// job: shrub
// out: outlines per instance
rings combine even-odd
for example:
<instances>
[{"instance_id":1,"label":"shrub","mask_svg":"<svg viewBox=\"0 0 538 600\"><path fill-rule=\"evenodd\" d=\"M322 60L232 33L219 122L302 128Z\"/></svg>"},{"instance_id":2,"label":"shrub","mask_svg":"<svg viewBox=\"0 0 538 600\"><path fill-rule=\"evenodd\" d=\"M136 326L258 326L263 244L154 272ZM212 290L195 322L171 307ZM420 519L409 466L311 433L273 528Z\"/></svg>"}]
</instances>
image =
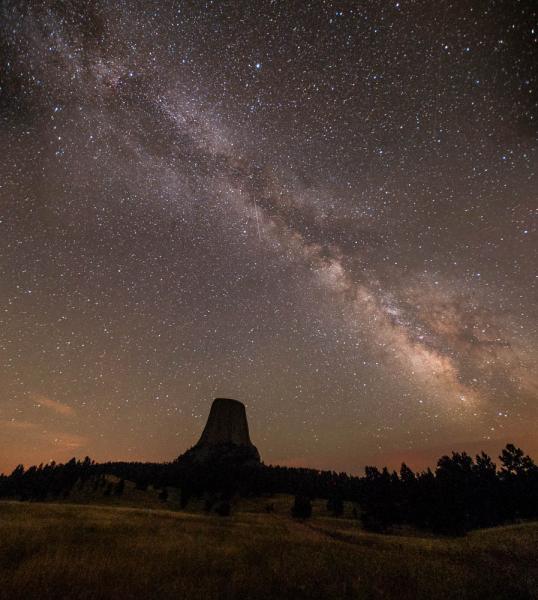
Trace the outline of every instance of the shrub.
<instances>
[{"instance_id":1,"label":"shrub","mask_svg":"<svg viewBox=\"0 0 538 600\"><path fill-rule=\"evenodd\" d=\"M217 504L215 511L219 516L230 516L231 510L231 506L229 502L227 501L222 501Z\"/></svg>"},{"instance_id":2,"label":"shrub","mask_svg":"<svg viewBox=\"0 0 538 600\"><path fill-rule=\"evenodd\" d=\"M297 519L307 519L311 517L312 511L312 505L310 500L307 496L297 495L294 500L294 503L292 507L291 512L292 516Z\"/></svg>"},{"instance_id":3,"label":"shrub","mask_svg":"<svg viewBox=\"0 0 538 600\"><path fill-rule=\"evenodd\" d=\"M344 504L343 500L341 496L336 495L330 497L327 502L327 510L333 514L336 517L342 516L344 512Z\"/></svg>"}]
</instances>

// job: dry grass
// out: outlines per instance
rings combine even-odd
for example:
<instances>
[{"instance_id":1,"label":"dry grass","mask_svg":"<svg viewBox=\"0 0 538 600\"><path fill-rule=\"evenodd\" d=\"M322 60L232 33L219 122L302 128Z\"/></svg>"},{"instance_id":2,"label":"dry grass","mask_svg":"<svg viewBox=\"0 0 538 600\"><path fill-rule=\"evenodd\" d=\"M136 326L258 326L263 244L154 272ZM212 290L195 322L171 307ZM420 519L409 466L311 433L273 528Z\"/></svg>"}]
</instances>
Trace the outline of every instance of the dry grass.
<instances>
[{"instance_id":1,"label":"dry grass","mask_svg":"<svg viewBox=\"0 0 538 600\"><path fill-rule=\"evenodd\" d=\"M0 597L8 599L169 599L209 600L213 599L320 598L326 599L349 598L458 598L499 598L521 599L538 598L538 524L517 525L473 533L462 539L445 539L398 536L381 536L360 531L354 521L320 516L304 524L295 522L281 514L274 515L242 511L227 519L199 514L132 508L51 504L0 503Z\"/></svg>"}]
</instances>

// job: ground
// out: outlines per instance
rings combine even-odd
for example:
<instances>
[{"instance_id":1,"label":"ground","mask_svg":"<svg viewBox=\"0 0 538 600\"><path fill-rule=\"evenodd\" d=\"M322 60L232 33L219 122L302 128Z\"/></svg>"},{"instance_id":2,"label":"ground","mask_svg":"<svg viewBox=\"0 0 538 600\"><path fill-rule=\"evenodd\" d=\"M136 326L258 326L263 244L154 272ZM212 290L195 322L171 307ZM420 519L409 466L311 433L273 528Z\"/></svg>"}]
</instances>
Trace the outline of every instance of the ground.
<instances>
[{"instance_id":1,"label":"ground","mask_svg":"<svg viewBox=\"0 0 538 600\"><path fill-rule=\"evenodd\" d=\"M317 598L321 599L358 598L439 599L496 598L525 599L538 598L538 523L527 523L474 532L458 539L425 537L413 532L391 536L367 533L360 529L356 520L349 518L330 518L318 504L310 521L293 521L284 510L292 500L288 497L273 498L276 512L264 513L260 503L246 503L230 517L152 508L69 504L0 502L0 598L7 599L168 599L210 600L217 599Z\"/></svg>"}]
</instances>

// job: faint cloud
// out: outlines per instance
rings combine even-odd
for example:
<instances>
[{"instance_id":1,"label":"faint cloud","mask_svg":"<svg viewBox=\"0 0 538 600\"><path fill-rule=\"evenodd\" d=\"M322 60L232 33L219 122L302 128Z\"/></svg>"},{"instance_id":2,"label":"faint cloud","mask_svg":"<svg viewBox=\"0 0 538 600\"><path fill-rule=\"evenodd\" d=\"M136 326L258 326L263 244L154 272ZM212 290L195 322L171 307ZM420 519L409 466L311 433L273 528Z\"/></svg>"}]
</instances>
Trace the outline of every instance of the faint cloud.
<instances>
[{"instance_id":1,"label":"faint cloud","mask_svg":"<svg viewBox=\"0 0 538 600\"><path fill-rule=\"evenodd\" d=\"M52 399L48 397L41 394L31 394L31 398L37 407L43 407L65 416L71 416L75 415L75 409L68 405Z\"/></svg>"},{"instance_id":2,"label":"faint cloud","mask_svg":"<svg viewBox=\"0 0 538 600\"><path fill-rule=\"evenodd\" d=\"M34 430L39 427L37 424L25 421L20 421L13 419L11 420L0 420L0 431L5 430L14 430L25 431Z\"/></svg>"},{"instance_id":3,"label":"faint cloud","mask_svg":"<svg viewBox=\"0 0 538 600\"><path fill-rule=\"evenodd\" d=\"M14 419L0 419L0 435L2 439L2 453L0 457L0 472L7 473L18 464L32 465L49 462L53 460L60 461L66 461L88 446L90 440L85 436L63 430L45 428L42 424Z\"/></svg>"}]
</instances>

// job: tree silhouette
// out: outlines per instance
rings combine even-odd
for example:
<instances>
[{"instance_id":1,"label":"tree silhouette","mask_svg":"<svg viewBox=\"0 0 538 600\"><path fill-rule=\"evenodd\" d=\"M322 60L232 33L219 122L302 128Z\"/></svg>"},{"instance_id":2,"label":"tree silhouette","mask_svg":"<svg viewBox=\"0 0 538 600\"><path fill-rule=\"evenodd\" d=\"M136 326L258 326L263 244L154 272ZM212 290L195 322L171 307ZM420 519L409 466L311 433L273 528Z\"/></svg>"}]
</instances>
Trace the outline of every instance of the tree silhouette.
<instances>
[{"instance_id":1,"label":"tree silhouette","mask_svg":"<svg viewBox=\"0 0 538 600\"><path fill-rule=\"evenodd\" d=\"M344 512L344 502L341 496L337 494L332 494L329 498L327 502L327 510L331 513L336 517L342 516Z\"/></svg>"},{"instance_id":2,"label":"tree silhouette","mask_svg":"<svg viewBox=\"0 0 538 600\"><path fill-rule=\"evenodd\" d=\"M121 479L117 484L114 490L114 494L119 497L123 495L125 487L125 480Z\"/></svg>"},{"instance_id":3,"label":"tree silhouette","mask_svg":"<svg viewBox=\"0 0 538 600\"><path fill-rule=\"evenodd\" d=\"M74 458L64 464L49 463L27 468L19 464L9 475L0 475L0 498L36 501L43 501L69 497L72 489L92 489L108 496L122 494L126 481L133 482L138 490L145 491L150 486L161 491L159 497L163 500L165 490L174 488L181 491L180 503L183 509L192 497L205 499L206 510L211 511L216 502L229 502L233 496L270 496L276 494L292 494L295 498L291 513L298 518L308 518L312 511L311 498L326 499L328 510L339 515L344 501L352 502L365 528L381 532L406 524L444 534L460 535L473 528L486 527L522 519L538 518L538 468L530 457L513 444L509 444L501 451L499 469L485 452L472 457L464 452L441 457L434 472L429 469L416 473L403 463L398 473L367 466L363 478L330 471L261 465L247 466L229 461L221 461L205 466L177 461L166 463L113 462L96 464L87 457L81 461Z\"/></svg>"},{"instance_id":4,"label":"tree silhouette","mask_svg":"<svg viewBox=\"0 0 538 600\"><path fill-rule=\"evenodd\" d=\"M295 495L294 502L291 511L292 516L297 519L307 519L311 517L312 513L312 505L310 500L307 496L301 495Z\"/></svg>"},{"instance_id":5,"label":"tree silhouette","mask_svg":"<svg viewBox=\"0 0 538 600\"><path fill-rule=\"evenodd\" d=\"M231 507L230 502L226 500L221 500L217 505L215 509L216 514L220 516L229 516L231 512Z\"/></svg>"}]
</instances>

